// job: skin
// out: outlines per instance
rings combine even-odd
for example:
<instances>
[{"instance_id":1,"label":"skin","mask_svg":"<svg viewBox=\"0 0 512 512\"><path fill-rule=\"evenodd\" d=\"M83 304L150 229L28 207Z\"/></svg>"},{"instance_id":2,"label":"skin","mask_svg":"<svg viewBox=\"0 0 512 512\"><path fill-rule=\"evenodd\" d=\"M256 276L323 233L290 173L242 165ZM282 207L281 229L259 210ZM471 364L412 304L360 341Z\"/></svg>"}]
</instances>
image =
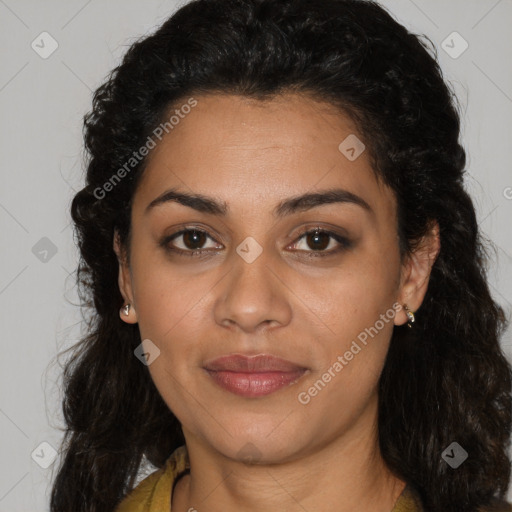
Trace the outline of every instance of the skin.
<instances>
[{"instance_id":1,"label":"skin","mask_svg":"<svg viewBox=\"0 0 512 512\"><path fill-rule=\"evenodd\" d=\"M130 265L116 237L113 245L119 260L119 285L125 301L132 305L129 315L120 314L125 323L138 323L142 339L150 339L161 352L148 369L163 399L181 422L191 463L191 473L179 480L172 497L172 512L199 511L302 511L306 510L375 511L391 510L406 483L388 470L379 452L377 428L378 383L394 326L408 321L403 308L306 404L298 402L298 394L309 389L350 348L352 341L398 301L416 312L425 296L430 270L440 248L437 223L411 256L400 261L397 233L396 201L391 190L375 179L367 150L351 162L337 148L350 133L365 141L350 118L326 104L298 94L289 94L264 102L228 95L196 95L198 105L150 152L148 165L133 199ZM232 353L277 355L309 369L296 383L261 398L239 397L217 386L203 368L204 361ZM340 187L360 196L370 205L372 213L353 203L332 203L275 219L271 211L282 200L305 193ZM230 210L225 217L199 212L173 201L144 212L150 202L171 187L224 200ZM301 235L316 226L348 236L353 245L324 257L306 257L315 251L315 241ZM197 242L182 236L166 244L184 250L205 249L211 251L200 257L173 254L158 243L185 226L209 232ZM249 264L235 250L248 237L255 238L263 252ZM242 449L252 442L256 464L245 464ZM332 238L324 239L324 253L342 246Z\"/></svg>"}]
</instances>

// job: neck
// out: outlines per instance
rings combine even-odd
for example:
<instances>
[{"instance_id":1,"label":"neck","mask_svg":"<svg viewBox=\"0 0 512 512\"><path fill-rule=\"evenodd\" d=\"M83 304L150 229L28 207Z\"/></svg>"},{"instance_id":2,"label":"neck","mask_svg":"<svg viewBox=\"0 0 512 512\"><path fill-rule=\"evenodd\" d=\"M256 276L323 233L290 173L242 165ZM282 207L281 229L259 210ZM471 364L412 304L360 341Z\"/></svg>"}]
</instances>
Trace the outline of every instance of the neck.
<instances>
[{"instance_id":1,"label":"neck","mask_svg":"<svg viewBox=\"0 0 512 512\"><path fill-rule=\"evenodd\" d=\"M362 510L369 512L391 511L395 503L405 486L405 482L391 473L385 464L380 453L376 423L362 419L343 435L296 455L294 459L280 464L254 464L250 465L225 457L187 432L185 436L191 468L190 473L179 480L172 495L172 512L200 512L206 509L210 512L231 511L261 512L271 510L335 510L339 512ZM360 425L371 425L364 429Z\"/></svg>"}]
</instances>

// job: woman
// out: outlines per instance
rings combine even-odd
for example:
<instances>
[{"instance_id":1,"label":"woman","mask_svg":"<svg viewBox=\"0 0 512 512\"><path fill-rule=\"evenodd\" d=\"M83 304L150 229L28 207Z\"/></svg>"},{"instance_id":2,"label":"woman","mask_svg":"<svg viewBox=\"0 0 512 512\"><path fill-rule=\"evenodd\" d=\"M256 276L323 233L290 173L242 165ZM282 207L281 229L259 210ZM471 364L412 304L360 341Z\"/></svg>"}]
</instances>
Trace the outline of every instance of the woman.
<instances>
[{"instance_id":1,"label":"woman","mask_svg":"<svg viewBox=\"0 0 512 512\"><path fill-rule=\"evenodd\" d=\"M471 199L462 187L466 155L459 142L459 116L435 58L422 43L376 3L357 0L196 0L182 7L152 35L134 44L95 96L93 110L85 119L85 143L90 155L85 186L76 196L71 207L82 258L78 276L84 300L92 309L88 332L67 367L64 409L67 428L63 460L52 491L51 512L96 510L137 511L303 510L314 511L442 511L511 510L504 500L511 472L507 451L511 430L511 369L498 344L506 319L488 291L485 254ZM146 460L159 469L137 485L136 481Z\"/></svg>"}]
</instances>

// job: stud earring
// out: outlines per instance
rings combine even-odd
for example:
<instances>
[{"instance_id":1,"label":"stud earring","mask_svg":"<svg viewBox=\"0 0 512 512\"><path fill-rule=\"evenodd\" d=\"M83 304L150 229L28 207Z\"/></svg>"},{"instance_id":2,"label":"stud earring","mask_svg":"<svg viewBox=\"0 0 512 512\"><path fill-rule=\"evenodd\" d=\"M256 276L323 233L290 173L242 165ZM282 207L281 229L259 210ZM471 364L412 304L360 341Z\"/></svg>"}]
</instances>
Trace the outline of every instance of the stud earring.
<instances>
[{"instance_id":1,"label":"stud earring","mask_svg":"<svg viewBox=\"0 0 512 512\"><path fill-rule=\"evenodd\" d=\"M408 320L407 324L408 326L408 327L412 328L412 324L415 320L415 316L413 311L412 311L408 308L407 304L404 304L403 306L407 316Z\"/></svg>"},{"instance_id":2,"label":"stud earring","mask_svg":"<svg viewBox=\"0 0 512 512\"><path fill-rule=\"evenodd\" d=\"M125 316L129 316L130 304L126 304L122 309L123 312Z\"/></svg>"}]
</instances>

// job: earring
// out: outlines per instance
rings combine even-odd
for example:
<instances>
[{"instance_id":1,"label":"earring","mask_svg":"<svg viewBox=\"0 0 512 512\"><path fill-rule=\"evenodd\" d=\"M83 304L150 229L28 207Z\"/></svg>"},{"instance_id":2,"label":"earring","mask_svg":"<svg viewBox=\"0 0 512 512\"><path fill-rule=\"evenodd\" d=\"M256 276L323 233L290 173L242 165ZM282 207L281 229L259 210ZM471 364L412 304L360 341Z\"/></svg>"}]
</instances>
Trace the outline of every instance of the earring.
<instances>
[{"instance_id":1,"label":"earring","mask_svg":"<svg viewBox=\"0 0 512 512\"><path fill-rule=\"evenodd\" d=\"M413 311L411 311L406 304L403 305L405 311L408 318L408 322L407 323L408 327L412 328L412 324L415 320L415 316Z\"/></svg>"},{"instance_id":2,"label":"earring","mask_svg":"<svg viewBox=\"0 0 512 512\"><path fill-rule=\"evenodd\" d=\"M125 315L126 316L130 315L129 314L130 306L130 304L126 304L123 308L121 308L123 312Z\"/></svg>"}]
</instances>

